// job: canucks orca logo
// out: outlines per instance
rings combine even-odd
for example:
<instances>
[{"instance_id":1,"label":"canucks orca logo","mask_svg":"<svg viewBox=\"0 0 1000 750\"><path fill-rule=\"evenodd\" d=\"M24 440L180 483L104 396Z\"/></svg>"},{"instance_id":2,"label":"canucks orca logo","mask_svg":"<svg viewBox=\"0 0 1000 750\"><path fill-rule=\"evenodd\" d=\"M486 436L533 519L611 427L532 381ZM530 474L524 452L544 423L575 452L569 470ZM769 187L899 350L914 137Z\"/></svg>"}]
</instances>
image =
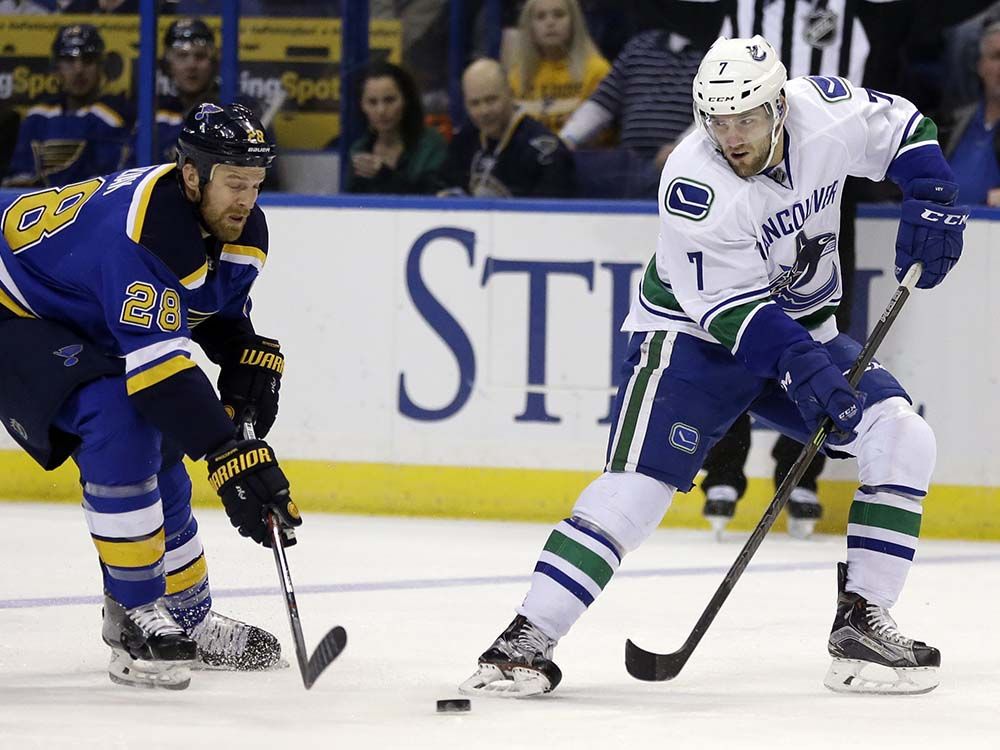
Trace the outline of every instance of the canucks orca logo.
<instances>
[{"instance_id":1,"label":"canucks orca logo","mask_svg":"<svg viewBox=\"0 0 1000 750\"><path fill-rule=\"evenodd\" d=\"M761 62L765 60L767 56L766 51L756 44L754 45L748 45L746 48L752 60L757 62Z\"/></svg>"},{"instance_id":2,"label":"canucks orca logo","mask_svg":"<svg viewBox=\"0 0 1000 750\"><path fill-rule=\"evenodd\" d=\"M837 237L835 233L824 233L810 239L803 230L796 235L796 259L792 266L781 266L783 273L771 282L771 288L781 307L787 311L804 310L829 297L838 289L837 266L831 263L828 277L818 285L813 283L823 258L831 253L837 254Z\"/></svg>"},{"instance_id":3,"label":"canucks orca logo","mask_svg":"<svg viewBox=\"0 0 1000 750\"><path fill-rule=\"evenodd\" d=\"M82 351L84 346L77 344L65 346L52 353L65 359L63 365L66 367L71 367L77 364L80 361L78 356Z\"/></svg>"},{"instance_id":4,"label":"canucks orca logo","mask_svg":"<svg viewBox=\"0 0 1000 750\"><path fill-rule=\"evenodd\" d=\"M194 116L196 120L203 120L207 115L225 112L222 108L217 105L210 103L204 103L200 105L198 110Z\"/></svg>"},{"instance_id":5,"label":"canucks orca logo","mask_svg":"<svg viewBox=\"0 0 1000 750\"><path fill-rule=\"evenodd\" d=\"M675 178L668 187L664 199L664 206L668 213L699 221L706 217L714 198L714 192L710 186L695 181L688 178Z\"/></svg>"}]
</instances>

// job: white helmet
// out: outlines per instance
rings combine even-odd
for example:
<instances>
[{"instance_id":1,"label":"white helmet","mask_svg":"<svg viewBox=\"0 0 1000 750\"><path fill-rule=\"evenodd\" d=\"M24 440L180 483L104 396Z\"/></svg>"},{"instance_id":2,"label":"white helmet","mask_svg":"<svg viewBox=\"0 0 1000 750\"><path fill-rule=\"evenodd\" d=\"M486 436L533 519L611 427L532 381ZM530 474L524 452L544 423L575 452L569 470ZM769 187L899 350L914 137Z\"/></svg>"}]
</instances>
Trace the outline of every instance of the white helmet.
<instances>
[{"instance_id":1,"label":"white helmet","mask_svg":"<svg viewBox=\"0 0 1000 750\"><path fill-rule=\"evenodd\" d=\"M771 44L758 34L751 38L719 39L713 44L701 62L693 83L694 118L715 143L715 138L707 124L709 117L743 113L763 105L773 119L769 162L776 146L785 114L781 94L787 79L787 71Z\"/></svg>"}]
</instances>

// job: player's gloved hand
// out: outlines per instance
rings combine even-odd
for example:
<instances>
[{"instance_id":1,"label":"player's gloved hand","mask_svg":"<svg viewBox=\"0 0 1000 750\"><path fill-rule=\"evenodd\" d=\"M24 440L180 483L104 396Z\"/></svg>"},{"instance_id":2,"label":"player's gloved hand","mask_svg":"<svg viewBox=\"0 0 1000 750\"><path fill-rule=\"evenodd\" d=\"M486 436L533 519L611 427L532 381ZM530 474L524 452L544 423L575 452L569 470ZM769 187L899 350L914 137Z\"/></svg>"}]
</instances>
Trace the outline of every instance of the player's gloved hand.
<instances>
[{"instance_id":1,"label":"player's gloved hand","mask_svg":"<svg viewBox=\"0 0 1000 750\"><path fill-rule=\"evenodd\" d=\"M227 347L218 382L220 397L230 416L238 426L242 415L251 411L255 415L254 424L256 437L265 438L277 415L281 377L284 369L284 358L280 351L279 342L273 339L253 335L236 338Z\"/></svg>"},{"instance_id":2,"label":"player's gloved hand","mask_svg":"<svg viewBox=\"0 0 1000 750\"><path fill-rule=\"evenodd\" d=\"M861 419L865 395L855 391L822 345L812 341L802 341L791 345L781 356L778 363L781 385L796 405L810 431L815 431L824 417L830 416L835 427L826 440L832 444L845 444L857 437L854 431Z\"/></svg>"},{"instance_id":3,"label":"player's gloved hand","mask_svg":"<svg viewBox=\"0 0 1000 750\"><path fill-rule=\"evenodd\" d=\"M267 512L274 512L283 526L291 528L301 525L302 521L297 507L290 497L288 481L279 466L270 446L261 439L232 441L206 457L209 473L209 482L219 495L232 524L240 534L268 547L272 545L266 522ZM287 538L282 546L291 546L296 541Z\"/></svg>"},{"instance_id":4,"label":"player's gloved hand","mask_svg":"<svg viewBox=\"0 0 1000 750\"><path fill-rule=\"evenodd\" d=\"M908 185L902 206L901 216L896 239L895 272L897 280L901 282L907 270L916 261L923 263L923 270L916 286L920 288L930 288L939 284L959 259L963 246L963 232L966 228L969 210L967 206L953 206L958 194L958 185L944 180L923 178L914 180Z\"/></svg>"}]
</instances>

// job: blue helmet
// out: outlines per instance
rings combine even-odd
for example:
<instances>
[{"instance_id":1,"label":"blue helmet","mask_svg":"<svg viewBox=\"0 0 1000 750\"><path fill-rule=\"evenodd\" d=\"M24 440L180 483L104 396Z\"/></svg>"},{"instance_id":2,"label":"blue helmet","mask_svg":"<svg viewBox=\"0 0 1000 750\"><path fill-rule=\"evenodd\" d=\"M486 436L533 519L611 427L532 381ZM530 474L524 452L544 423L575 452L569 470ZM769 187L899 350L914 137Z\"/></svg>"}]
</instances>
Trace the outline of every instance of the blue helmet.
<instances>
[{"instance_id":1,"label":"blue helmet","mask_svg":"<svg viewBox=\"0 0 1000 750\"><path fill-rule=\"evenodd\" d=\"M97 28L90 24L74 24L61 27L58 31L52 46L52 58L99 57L104 53L105 44Z\"/></svg>"},{"instance_id":2,"label":"blue helmet","mask_svg":"<svg viewBox=\"0 0 1000 750\"><path fill-rule=\"evenodd\" d=\"M218 164L251 167L269 167L276 155L276 146L268 137L259 119L248 107L240 104L219 105L212 103L201 103L186 116L177 143L178 167L189 161L195 165L202 181L206 182L211 179L213 167Z\"/></svg>"}]
</instances>

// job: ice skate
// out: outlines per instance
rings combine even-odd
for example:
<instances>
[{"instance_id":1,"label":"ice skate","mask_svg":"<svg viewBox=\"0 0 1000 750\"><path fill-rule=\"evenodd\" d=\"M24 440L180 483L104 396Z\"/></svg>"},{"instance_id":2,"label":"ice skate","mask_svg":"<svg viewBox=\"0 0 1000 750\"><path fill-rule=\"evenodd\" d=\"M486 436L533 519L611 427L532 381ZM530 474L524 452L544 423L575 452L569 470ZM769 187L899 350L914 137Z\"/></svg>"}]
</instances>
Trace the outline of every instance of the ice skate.
<instances>
[{"instance_id":1,"label":"ice skate","mask_svg":"<svg viewBox=\"0 0 1000 750\"><path fill-rule=\"evenodd\" d=\"M787 504L788 522L788 533L793 537L799 539L806 539L811 536L817 522L822 516L822 509L816 493L802 487L797 487L792 490Z\"/></svg>"},{"instance_id":2,"label":"ice skate","mask_svg":"<svg viewBox=\"0 0 1000 750\"><path fill-rule=\"evenodd\" d=\"M886 609L868 602L858 594L845 591L847 576L847 564L838 563L839 593L837 611L827 648L833 660L823 683L834 692L878 694L920 694L933 690L939 683L940 651L924 643L905 637L898 632L896 624Z\"/></svg>"},{"instance_id":3,"label":"ice skate","mask_svg":"<svg viewBox=\"0 0 1000 750\"><path fill-rule=\"evenodd\" d=\"M190 667L196 656L196 644L174 620L160 600L127 610L107 594L104 602L102 638L113 649L109 667L109 677L113 682L134 687L159 688L178 690L188 687L190 680Z\"/></svg>"},{"instance_id":4,"label":"ice skate","mask_svg":"<svg viewBox=\"0 0 1000 750\"><path fill-rule=\"evenodd\" d=\"M212 669L238 671L257 671L287 667L288 663L282 659L280 643L275 636L260 628L210 611L200 622L191 629L188 633L197 645L197 659L193 666L194 669Z\"/></svg>"},{"instance_id":5,"label":"ice skate","mask_svg":"<svg viewBox=\"0 0 1000 750\"><path fill-rule=\"evenodd\" d=\"M556 642L544 634L522 615L518 615L487 651L480 656L477 672L459 686L459 691L465 694L488 695L519 698L552 692L562 679L561 671L551 659Z\"/></svg>"},{"instance_id":6,"label":"ice skate","mask_svg":"<svg viewBox=\"0 0 1000 750\"><path fill-rule=\"evenodd\" d=\"M703 515L709 522L716 539L721 539L723 531L734 516L738 495L736 488L726 485L716 485L708 489L706 493L706 499L703 509Z\"/></svg>"}]
</instances>

